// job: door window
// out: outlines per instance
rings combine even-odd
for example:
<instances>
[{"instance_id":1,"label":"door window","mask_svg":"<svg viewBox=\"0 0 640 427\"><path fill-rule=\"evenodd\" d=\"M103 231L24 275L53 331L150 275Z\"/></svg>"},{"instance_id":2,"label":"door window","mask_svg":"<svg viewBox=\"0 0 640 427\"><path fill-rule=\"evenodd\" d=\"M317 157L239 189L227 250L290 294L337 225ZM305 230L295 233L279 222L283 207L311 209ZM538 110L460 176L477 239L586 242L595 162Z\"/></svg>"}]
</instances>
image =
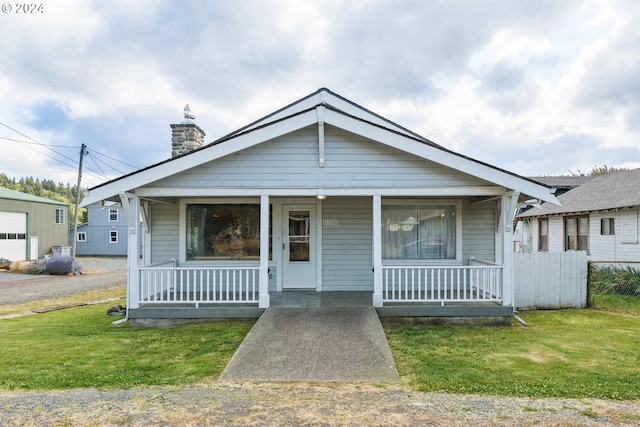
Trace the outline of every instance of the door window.
<instances>
[{"instance_id":1,"label":"door window","mask_svg":"<svg viewBox=\"0 0 640 427\"><path fill-rule=\"evenodd\" d=\"M289 211L289 261L294 262L306 262L310 261L310 210L297 210L295 211Z\"/></svg>"}]
</instances>

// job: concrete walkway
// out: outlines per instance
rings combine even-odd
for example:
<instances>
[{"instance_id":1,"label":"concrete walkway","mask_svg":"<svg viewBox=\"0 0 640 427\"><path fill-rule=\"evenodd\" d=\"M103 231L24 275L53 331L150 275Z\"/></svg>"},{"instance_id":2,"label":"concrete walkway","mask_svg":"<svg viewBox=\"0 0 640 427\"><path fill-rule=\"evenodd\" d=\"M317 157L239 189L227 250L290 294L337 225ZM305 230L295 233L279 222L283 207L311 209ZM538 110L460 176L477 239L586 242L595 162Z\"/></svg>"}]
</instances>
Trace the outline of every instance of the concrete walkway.
<instances>
[{"instance_id":1,"label":"concrete walkway","mask_svg":"<svg viewBox=\"0 0 640 427\"><path fill-rule=\"evenodd\" d=\"M374 308L370 306L322 307L273 307L266 310L253 327L242 343L221 375L218 381L229 381L318 382L379 382L394 383L400 380L381 324Z\"/></svg>"}]
</instances>

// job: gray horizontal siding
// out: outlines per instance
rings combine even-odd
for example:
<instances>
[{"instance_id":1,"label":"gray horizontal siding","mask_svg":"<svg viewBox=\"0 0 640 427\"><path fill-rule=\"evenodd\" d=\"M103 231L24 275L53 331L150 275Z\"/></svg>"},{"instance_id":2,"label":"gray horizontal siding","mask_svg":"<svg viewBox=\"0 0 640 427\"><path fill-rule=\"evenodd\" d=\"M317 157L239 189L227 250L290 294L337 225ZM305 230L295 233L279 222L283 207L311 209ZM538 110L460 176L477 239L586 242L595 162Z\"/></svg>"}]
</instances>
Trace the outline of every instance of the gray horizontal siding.
<instances>
[{"instance_id":1,"label":"gray horizontal siding","mask_svg":"<svg viewBox=\"0 0 640 427\"><path fill-rule=\"evenodd\" d=\"M113 227L105 226L95 226L88 224L78 228L78 232L82 232L86 233L86 242L76 242L76 253L79 255L115 255L120 256L127 255L128 247L128 226ZM118 231L118 243L110 243L110 231Z\"/></svg>"},{"instance_id":2,"label":"gray horizontal siding","mask_svg":"<svg viewBox=\"0 0 640 427\"><path fill-rule=\"evenodd\" d=\"M337 198L328 198L323 203L323 219L337 219L339 224L323 226L323 291L373 291L372 254L372 202L370 198L357 198L353 199Z\"/></svg>"},{"instance_id":3,"label":"gray horizontal siding","mask_svg":"<svg viewBox=\"0 0 640 427\"><path fill-rule=\"evenodd\" d=\"M281 137L156 182L154 186L173 186L243 188L374 188L464 186L488 185L484 181L387 146L329 126L325 129L325 166L321 168L318 163L317 127L312 126Z\"/></svg>"},{"instance_id":4,"label":"gray horizontal siding","mask_svg":"<svg viewBox=\"0 0 640 427\"><path fill-rule=\"evenodd\" d=\"M88 224L92 226L123 226L127 227L127 220L126 215L122 207L102 207L98 205L91 205L87 207L87 212ZM118 212L118 221L110 221L109 218L110 210L115 208Z\"/></svg>"},{"instance_id":5,"label":"gray horizontal siding","mask_svg":"<svg viewBox=\"0 0 640 427\"><path fill-rule=\"evenodd\" d=\"M488 261L495 261L496 211L496 206L495 202L488 202L475 204L471 204L468 200L464 200L462 206L463 260L466 265L470 257L474 257Z\"/></svg>"},{"instance_id":6,"label":"gray horizontal siding","mask_svg":"<svg viewBox=\"0 0 640 427\"><path fill-rule=\"evenodd\" d=\"M151 210L151 263L169 260L173 258L179 259L179 205L154 204Z\"/></svg>"}]
</instances>

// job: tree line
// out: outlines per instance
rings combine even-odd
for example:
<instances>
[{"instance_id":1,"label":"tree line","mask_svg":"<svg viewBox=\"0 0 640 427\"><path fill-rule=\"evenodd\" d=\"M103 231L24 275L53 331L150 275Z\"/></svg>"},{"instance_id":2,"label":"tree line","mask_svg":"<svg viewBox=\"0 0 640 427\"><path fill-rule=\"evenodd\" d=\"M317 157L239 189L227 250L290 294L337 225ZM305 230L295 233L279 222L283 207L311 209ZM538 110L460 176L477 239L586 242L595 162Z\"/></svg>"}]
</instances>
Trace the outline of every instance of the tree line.
<instances>
[{"instance_id":1,"label":"tree line","mask_svg":"<svg viewBox=\"0 0 640 427\"><path fill-rule=\"evenodd\" d=\"M32 177L10 178L5 173L0 173L0 187L61 202L70 205L71 213L73 218L74 205L77 192L76 186L70 186L69 184L59 183L49 179L40 179ZM79 209L79 223L86 222L86 209ZM83 195L81 191L80 201Z\"/></svg>"}]
</instances>

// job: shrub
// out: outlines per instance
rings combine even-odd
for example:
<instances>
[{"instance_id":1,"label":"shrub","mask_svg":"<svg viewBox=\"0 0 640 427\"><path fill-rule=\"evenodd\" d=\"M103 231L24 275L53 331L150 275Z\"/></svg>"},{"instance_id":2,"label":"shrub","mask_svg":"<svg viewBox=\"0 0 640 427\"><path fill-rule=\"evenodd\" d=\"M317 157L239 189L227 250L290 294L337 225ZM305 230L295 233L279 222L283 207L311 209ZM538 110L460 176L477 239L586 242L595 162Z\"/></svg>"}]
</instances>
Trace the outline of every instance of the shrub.
<instances>
[{"instance_id":1,"label":"shrub","mask_svg":"<svg viewBox=\"0 0 640 427\"><path fill-rule=\"evenodd\" d=\"M46 273L52 275L65 275L71 273L81 273L82 267L74 260L69 256L54 256L44 260L44 264L46 269Z\"/></svg>"},{"instance_id":2,"label":"shrub","mask_svg":"<svg viewBox=\"0 0 640 427\"><path fill-rule=\"evenodd\" d=\"M16 261L12 262L9 268L9 271L12 272L22 272L23 268L24 270L25 265L23 261Z\"/></svg>"},{"instance_id":3,"label":"shrub","mask_svg":"<svg viewBox=\"0 0 640 427\"><path fill-rule=\"evenodd\" d=\"M23 270L24 274L39 275L44 274L46 271L46 267L43 261L39 260L34 262L33 262L26 266Z\"/></svg>"},{"instance_id":4,"label":"shrub","mask_svg":"<svg viewBox=\"0 0 640 427\"><path fill-rule=\"evenodd\" d=\"M640 296L640 270L627 266L623 268L607 266L601 267L596 267L592 266L590 284L592 292L600 294Z\"/></svg>"},{"instance_id":5,"label":"shrub","mask_svg":"<svg viewBox=\"0 0 640 427\"><path fill-rule=\"evenodd\" d=\"M9 270L11 263L11 261L7 259L3 258L0 258L0 269L7 270Z\"/></svg>"}]
</instances>

